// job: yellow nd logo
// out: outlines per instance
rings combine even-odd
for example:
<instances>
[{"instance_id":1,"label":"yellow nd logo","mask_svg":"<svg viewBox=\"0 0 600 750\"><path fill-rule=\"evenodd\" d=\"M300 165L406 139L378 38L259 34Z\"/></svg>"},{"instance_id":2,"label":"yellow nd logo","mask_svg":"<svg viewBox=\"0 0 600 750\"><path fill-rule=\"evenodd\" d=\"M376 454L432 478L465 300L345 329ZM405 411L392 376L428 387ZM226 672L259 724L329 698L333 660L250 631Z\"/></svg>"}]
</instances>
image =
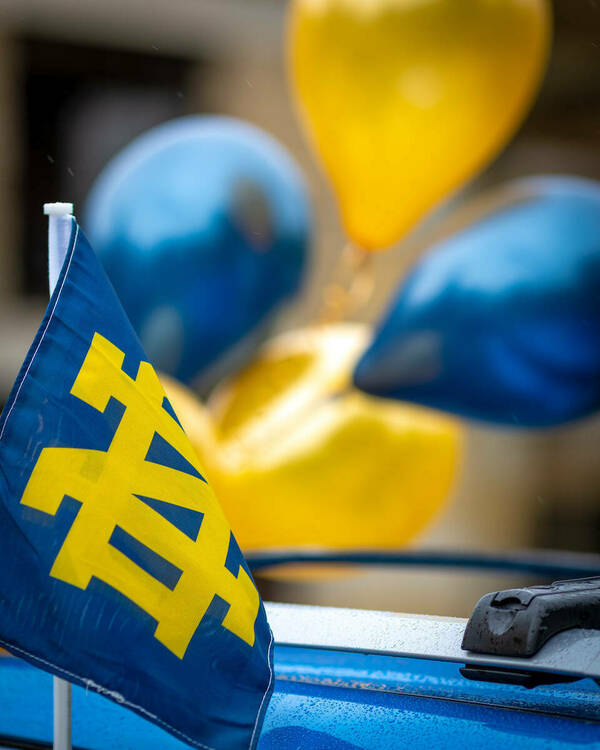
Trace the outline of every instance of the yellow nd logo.
<instances>
[{"instance_id":1,"label":"yellow nd logo","mask_svg":"<svg viewBox=\"0 0 600 750\"><path fill-rule=\"evenodd\" d=\"M230 541L229 525L210 487L201 478L145 460L150 445L157 432L201 474L197 457L181 427L162 407L165 394L151 364L141 362L135 381L121 370L125 354L97 332L70 393L103 413L111 396L125 406L125 411L107 452L73 448L47 448L42 451L20 502L51 515L56 514L65 495L73 497L82 504L50 572L51 576L85 590L93 576L122 593L157 621L155 637L179 658L183 658L192 637L216 594L231 605L221 625L252 646L254 642L254 624L258 613L259 599L255 586L241 566L236 577L224 567ZM109 543L116 526L183 571L174 587L170 588L157 580ZM193 540L135 495L153 498L202 513L203 517L197 539Z\"/></svg>"}]
</instances>

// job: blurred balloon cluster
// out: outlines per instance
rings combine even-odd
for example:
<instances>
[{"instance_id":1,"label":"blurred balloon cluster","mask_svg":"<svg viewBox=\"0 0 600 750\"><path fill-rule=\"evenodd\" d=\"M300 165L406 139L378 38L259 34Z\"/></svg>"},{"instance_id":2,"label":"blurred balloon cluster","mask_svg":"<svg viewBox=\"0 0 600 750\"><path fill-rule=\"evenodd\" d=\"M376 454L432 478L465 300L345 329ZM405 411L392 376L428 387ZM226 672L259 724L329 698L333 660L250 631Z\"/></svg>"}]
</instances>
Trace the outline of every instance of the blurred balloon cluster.
<instances>
[{"instance_id":1,"label":"blurred balloon cluster","mask_svg":"<svg viewBox=\"0 0 600 750\"><path fill-rule=\"evenodd\" d=\"M256 352L256 345L281 302L300 291L312 230L306 187L294 161L274 139L250 125L227 118L196 116L168 123L139 138L112 161L99 177L89 197L85 226L150 357L163 369L168 397L196 446L240 542L247 549L289 545L392 546L407 543L431 521L448 496L461 454L461 425L452 415L517 426L548 426L589 414L600 406L600 185L572 177L535 177L507 185L469 225L424 253L402 280L388 312L374 330L356 323L313 324L272 338ZM304 129L330 179L349 240L359 254L384 249L398 241L439 202L483 168L512 136L530 107L544 72L549 46L551 21L548 0L291 0L287 38L291 86ZM205 403L184 385L209 379L215 386ZM222 379L219 366L233 356L235 375Z\"/></svg>"}]
</instances>

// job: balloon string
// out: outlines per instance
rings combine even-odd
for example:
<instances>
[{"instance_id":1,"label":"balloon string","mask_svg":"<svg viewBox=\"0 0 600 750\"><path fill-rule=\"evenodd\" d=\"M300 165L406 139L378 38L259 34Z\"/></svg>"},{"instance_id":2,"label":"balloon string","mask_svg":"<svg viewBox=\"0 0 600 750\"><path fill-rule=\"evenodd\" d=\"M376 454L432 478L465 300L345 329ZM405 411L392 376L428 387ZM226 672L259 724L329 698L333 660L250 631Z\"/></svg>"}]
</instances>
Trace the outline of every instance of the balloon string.
<instances>
[{"instance_id":1,"label":"balloon string","mask_svg":"<svg viewBox=\"0 0 600 750\"><path fill-rule=\"evenodd\" d=\"M331 280L325 286L323 292L323 302L319 318L320 322L325 323L339 322L346 319L360 311L370 300L374 291L375 281L374 266L371 254L349 242L344 248L332 274Z\"/></svg>"}]
</instances>

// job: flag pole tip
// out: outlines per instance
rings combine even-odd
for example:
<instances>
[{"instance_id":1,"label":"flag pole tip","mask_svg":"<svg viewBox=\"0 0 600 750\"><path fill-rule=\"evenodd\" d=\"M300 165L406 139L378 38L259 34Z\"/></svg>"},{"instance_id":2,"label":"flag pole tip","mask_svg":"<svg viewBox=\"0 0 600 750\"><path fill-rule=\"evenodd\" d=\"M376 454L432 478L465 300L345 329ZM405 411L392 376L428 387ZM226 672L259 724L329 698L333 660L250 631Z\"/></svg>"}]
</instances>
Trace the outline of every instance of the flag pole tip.
<instances>
[{"instance_id":1,"label":"flag pole tip","mask_svg":"<svg viewBox=\"0 0 600 750\"><path fill-rule=\"evenodd\" d=\"M65 216L73 214L73 203L57 202L52 203L45 203L43 207L43 213L48 216Z\"/></svg>"}]
</instances>

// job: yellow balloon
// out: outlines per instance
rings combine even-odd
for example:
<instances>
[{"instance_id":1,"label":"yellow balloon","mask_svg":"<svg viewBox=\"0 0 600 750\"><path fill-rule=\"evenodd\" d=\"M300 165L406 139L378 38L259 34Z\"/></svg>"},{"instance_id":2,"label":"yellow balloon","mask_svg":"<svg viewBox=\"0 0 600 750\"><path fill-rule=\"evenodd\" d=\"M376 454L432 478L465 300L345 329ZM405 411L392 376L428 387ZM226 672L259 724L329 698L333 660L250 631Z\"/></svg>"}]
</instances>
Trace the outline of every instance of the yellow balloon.
<instances>
[{"instance_id":1,"label":"yellow balloon","mask_svg":"<svg viewBox=\"0 0 600 750\"><path fill-rule=\"evenodd\" d=\"M370 335L366 325L346 324L304 329L281 335L268 343L254 363L237 377L221 385L208 404L208 411L181 387L165 380L167 394L206 467L207 474L243 550L306 545L346 548L370 546L388 547L406 544L431 521L447 499L460 452L461 434L456 421L428 410L366 396L351 389L351 372Z\"/></svg>"},{"instance_id":2,"label":"yellow balloon","mask_svg":"<svg viewBox=\"0 0 600 750\"><path fill-rule=\"evenodd\" d=\"M358 246L368 250L383 249L398 240L436 203L486 164L510 137L526 113L540 82L549 49L551 17L547 0L293 0L291 7L288 44L291 74L304 124L336 191L346 232Z\"/></svg>"}]
</instances>

